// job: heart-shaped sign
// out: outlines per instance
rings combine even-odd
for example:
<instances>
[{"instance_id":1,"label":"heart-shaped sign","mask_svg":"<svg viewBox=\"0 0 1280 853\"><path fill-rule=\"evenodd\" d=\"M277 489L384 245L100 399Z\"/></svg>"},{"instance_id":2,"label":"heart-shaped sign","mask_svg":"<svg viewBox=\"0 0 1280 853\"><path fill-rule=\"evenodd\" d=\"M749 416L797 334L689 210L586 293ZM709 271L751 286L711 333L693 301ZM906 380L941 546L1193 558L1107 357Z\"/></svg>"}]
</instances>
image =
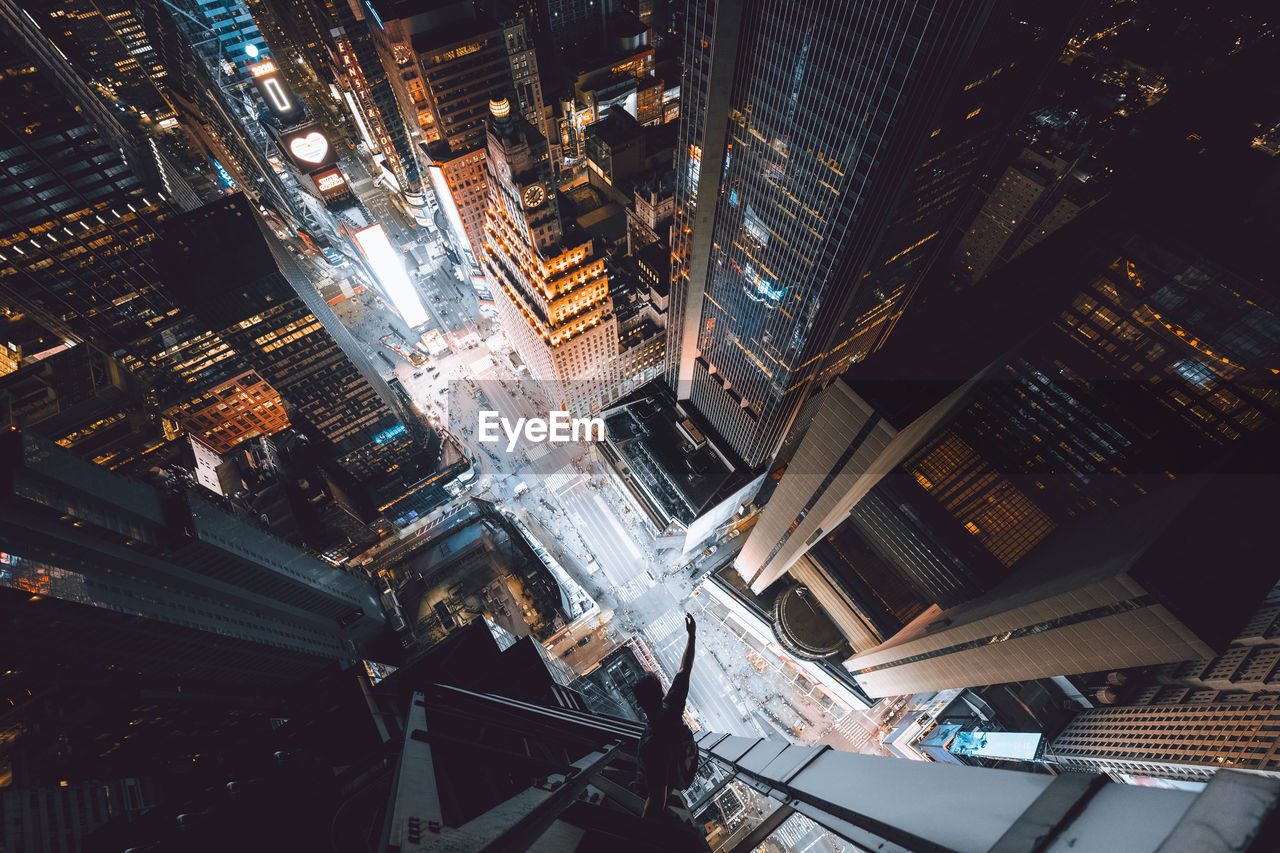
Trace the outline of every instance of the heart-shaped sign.
<instances>
[{"instance_id":1,"label":"heart-shaped sign","mask_svg":"<svg viewBox=\"0 0 1280 853\"><path fill-rule=\"evenodd\" d=\"M329 148L328 140L319 132L313 131L304 136L294 137L289 144L290 150L295 157L308 163L321 163L327 155Z\"/></svg>"}]
</instances>

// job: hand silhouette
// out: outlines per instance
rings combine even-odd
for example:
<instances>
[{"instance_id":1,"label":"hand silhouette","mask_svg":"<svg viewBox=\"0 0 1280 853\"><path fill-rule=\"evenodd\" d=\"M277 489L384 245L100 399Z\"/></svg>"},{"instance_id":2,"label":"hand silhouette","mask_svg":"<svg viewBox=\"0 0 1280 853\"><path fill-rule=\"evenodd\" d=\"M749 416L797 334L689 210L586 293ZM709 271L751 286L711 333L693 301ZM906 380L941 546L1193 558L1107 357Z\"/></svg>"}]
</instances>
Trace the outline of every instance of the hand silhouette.
<instances>
[{"instance_id":1,"label":"hand silhouette","mask_svg":"<svg viewBox=\"0 0 1280 853\"><path fill-rule=\"evenodd\" d=\"M685 621L686 630L691 637L696 633L696 623L694 617L690 614L686 614Z\"/></svg>"}]
</instances>

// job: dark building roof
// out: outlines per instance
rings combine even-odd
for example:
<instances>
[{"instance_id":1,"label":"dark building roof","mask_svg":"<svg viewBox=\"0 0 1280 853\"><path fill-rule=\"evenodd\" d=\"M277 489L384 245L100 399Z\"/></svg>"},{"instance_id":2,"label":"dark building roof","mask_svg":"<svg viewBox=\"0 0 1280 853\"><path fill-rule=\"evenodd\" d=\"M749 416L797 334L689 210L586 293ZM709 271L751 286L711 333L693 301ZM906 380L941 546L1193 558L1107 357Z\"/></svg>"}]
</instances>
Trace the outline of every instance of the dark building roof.
<instances>
[{"instance_id":1,"label":"dark building roof","mask_svg":"<svg viewBox=\"0 0 1280 853\"><path fill-rule=\"evenodd\" d=\"M619 148L630 144L643 143L644 128L629 112L615 105L607 114L598 121L588 125L585 131L588 137L594 137L612 148Z\"/></svg>"},{"instance_id":2,"label":"dark building roof","mask_svg":"<svg viewBox=\"0 0 1280 853\"><path fill-rule=\"evenodd\" d=\"M668 515L688 525L706 510L727 498L747 482L746 465L727 449L710 426L691 408L687 411L677 409L669 392L664 389L653 391L650 386L626 398L606 415L610 441L625 457L635 476L641 477L652 492L660 496ZM708 441L700 447L693 448L676 425L687 419ZM720 454L711 448L714 443Z\"/></svg>"}]
</instances>

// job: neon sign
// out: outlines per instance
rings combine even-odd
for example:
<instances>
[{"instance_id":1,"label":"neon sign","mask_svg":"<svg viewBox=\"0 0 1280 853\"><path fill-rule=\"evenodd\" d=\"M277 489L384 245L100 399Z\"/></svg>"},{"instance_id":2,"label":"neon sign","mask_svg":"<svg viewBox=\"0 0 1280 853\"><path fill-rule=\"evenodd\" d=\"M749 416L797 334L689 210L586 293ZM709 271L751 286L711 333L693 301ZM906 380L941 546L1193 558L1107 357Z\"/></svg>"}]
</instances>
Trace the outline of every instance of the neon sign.
<instances>
[{"instance_id":1,"label":"neon sign","mask_svg":"<svg viewBox=\"0 0 1280 853\"><path fill-rule=\"evenodd\" d=\"M472 44L461 46L438 55L433 58L433 64L438 64L444 62L479 51L483 45L482 43L472 43Z\"/></svg>"},{"instance_id":2,"label":"neon sign","mask_svg":"<svg viewBox=\"0 0 1280 853\"><path fill-rule=\"evenodd\" d=\"M407 433L407 429L402 423L397 423L395 426L377 433L373 437L374 443L381 445Z\"/></svg>"},{"instance_id":3,"label":"neon sign","mask_svg":"<svg viewBox=\"0 0 1280 853\"><path fill-rule=\"evenodd\" d=\"M322 192L326 192L335 189L344 185L345 181L341 173L335 170L335 171L323 174L316 177L317 188Z\"/></svg>"},{"instance_id":4,"label":"neon sign","mask_svg":"<svg viewBox=\"0 0 1280 853\"><path fill-rule=\"evenodd\" d=\"M325 136L317 131L313 131L305 135L296 136L289 140L288 146L290 152L294 157L307 163L318 164L324 161L329 152L329 143Z\"/></svg>"},{"instance_id":5,"label":"neon sign","mask_svg":"<svg viewBox=\"0 0 1280 853\"><path fill-rule=\"evenodd\" d=\"M217 159L210 158L219 179L227 189L236 189L237 185L233 178L221 163Z\"/></svg>"},{"instance_id":6,"label":"neon sign","mask_svg":"<svg viewBox=\"0 0 1280 853\"><path fill-rule=\"evenodd\" d=\"M262 79L262 90L269 107L280 113L286 113L293 110L293 102L287 90L278 77L273 75Z\"/></svg>"},{"instance_id":7,"label":"neon sign","mask_svg":"<svg viewBox=\"0 0 1280 853\"><path fill-rule=\"evenodd\" d=\"M282 75L273 61L267 60L250 67L254 84L268 109L275 118L283 122L291 122L299 118L303 112L302 108Z\"/></svg>"}]
</instances>

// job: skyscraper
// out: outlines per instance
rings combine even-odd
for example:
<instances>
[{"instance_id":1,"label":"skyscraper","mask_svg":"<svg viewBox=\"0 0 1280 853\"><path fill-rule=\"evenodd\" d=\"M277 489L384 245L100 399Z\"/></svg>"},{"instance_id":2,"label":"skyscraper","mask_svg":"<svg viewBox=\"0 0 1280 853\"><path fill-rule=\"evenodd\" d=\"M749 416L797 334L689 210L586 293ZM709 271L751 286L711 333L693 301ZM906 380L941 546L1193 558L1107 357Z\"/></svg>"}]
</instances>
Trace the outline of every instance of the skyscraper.
<instances>
[{"instance_id":1,"label":"skyscraper","mask_svg":"<svg viewBox=\"0 0 1280 853\"><path fill-rule=\"evenodd\" d=\"M698 732L699 772L678 804L656 819L641 817L644 800L609 778L632 772L642 726L586 709L582 696L553 682L544 663L522 643L500 653L469 636L415 667L420 689L398 697L405 710L396 771L383 814L382 847L414 849L435 841L459 848L606 850L621 852L830 848L1010 852L1043 849L1171 851L1207 838L1199 849L1223 853L1233 849L1262 853L1272 841L1269 825L1280 782L1241 773L1221 773L1203 794L1115 785L1083 774L1045 774L910 761L709 731ZM403 669L390 680L406 679Z\"/></svg>"},{"instance_id":2,"label":"skyscraper","mask_svg":"<svg viewBox=\"0 0 1280 853\"><path fill-rule=\"evenodd\" d=\"M149 419L144 403L145 390L138 378L124 369L118 361L89 346L74 346L34 361L0 379L0 429L15 427L38 433L85 458L107 467L130 469L163 438Z\"/></svg>"},{"instance_id":3,"label":"skyscraper","mask_svg":"<svg viewBox=\"0 0 1280 853\"><path fill-rule=\"evenodd\" d=\"M5 220L2 291L6 304L20 308L51 331L73 341L93 341L107 352L126 351L144 362L152 353L138 354L138 342L156 334L174 308L162 292L145 250L156 234L158 222L174 210L159 188L150 188L141 180L143 153L109 111L35 27L14 6L0 5L5 27L0 34L0 49L9 91L2 103L4 147L0 168L6 177L0 194Z\"/></svg>"},{"instance_id":4,"label":"skyscraper","mask_svg":"<svg viewBox=\"0 0 1280 853\"><path fill-rule=\"evenodd\" d=\"M167 165L157 150L139 145L33 24L11 4L1 3L0 58L10 85L0 110L4 147L0 169L6 177L0 198L5 217L0 239L0 298L9 309L21 311L69 343L98 347L135 377L141 399L157 423L160 411L169 411L177 422L186 403L230 382L246 368L233 351L172 297L156 268L151 251L166 220L199 203L189 187L166 173ZM238 401L239 414L260 408L264 402Z\"/></svg>"},{"instance_id":5,"label":"skyscraper","mask_svg":"<svg viewBox=\"0 0 1280 853\"><path fill-rule=\"evenodd\" d=\"M330 32L338 63L338 75L348 93L348 104L373 154L384 158L383 163L404 196L419 224L430 224L426 214L423 181L415 140L397 102L397 94L380 58L379 43L374 26L380 20L370 4L349 0L337 0L328 6L337 25Z\"/></svg>"},{"instance_id":6,"label":"skyscraper","mask_svg":"<svg viewBox=\"0 0 1280 853\"><path fill-rule=\"evenodd\" d=\"M1080 150L1036 150L1029 147L1022 150L1004 171L956 247L952 260L960 279L972 283L1028 249L1093 205L1105 194L1104 181L1089 173Z\"/></svg>"},{"instance_id":7,"label":"skyscraper","mask_svg":"<svg viewBox=\"0 0 1280 853\"><path fill-rule=\"evenodd\" d=\"M553 384L562 403L571 411L585 414L615 401L636 385L656 375L661 357L661 339L653 336L620 339L605 261L591 236L563 218L553 182L547 141L503 100L493 103L489 145L489 202L485 264L495 284L494 294L503 328L529 368L531 377Z\"/></svg>"},{"instance_id":8,"label":"skyscraper","mask_svg":"<svg viewBox=\"0 0 1280 853\"><path fill-rule=\"evenodd\" d=\"M261 58L270 57L270 49L244 0L179 0L173 3L161 0L185 21L198 26L200 34L193 42L201 53L212 58L213 64L227 63L222 71L231 79L242 81L249 76L248 67Z\"/></svg>"},{"instance_id":9,"label":"skyscraper","mask_svg":"<svg viewBox=\"0 0 1280 853\"><path fill-rule=\"evenodd\" d=\"M1152 167L1152 180L1162 185L1165 169L1181 167L1187 182L1168 200L1140 181L973 288L923 304L899 336L813 400L817 411L735 565L759 589L774 581L835 530L869 554L862 565L882 565L915 588L917 601L951 608L1000 582L1056 530L1086 516L1127 505L1177 479L1210 471L1212 458L1237 442L1275 428L1280 401L1270 380L1280 339L1280 303L1262 282L1270 262L1234 236L1235 220L1212 221L1202 213L1215 207L1198 182L1218 183L1219 168L1173 160ZM864 586L841 569L837 558L831 567L855 587ZM849 597L865 600L870 590L848 588ZM1259 220L1246 206L1239 206L1240 219ZM1141 142L1142 157L1152 158L1152 146Z\"/></svg>"},{"instance_id":10,"label":"skyscraper","mask_svg":"<svg viewBox=\"0 0 1280 853\"><path fill-rule=\"evenodd\" d=\"M527 21L519 17L508 17L502 21L516 100L524 118L546 135L548 125L543 124L544 119L549 119L549 115L545 113L541 77L537 61L536 47Z\"/></svg>"},{"instance_id":11,"label":"skyscraper","mask_svg":"<svg viewBox=\"0 0 1280 853\"><path fill-rule=\"evenodd\" d=\"M1280 774L1280 674L1280 588L1273 588L1262 606L1221 654L1139 670L1108 674L1107 685L1097 695L1101 706L1079 712L1057 737L1047 755L1060 766L1073 771L1105 773L1115 780L1143 784L1150 778L1199 782L1224 769L1240 769L1263 775Z\"/></svg>"},{"instance_id":12,"label":"skyscraper","mask_svg":"<svg viewBox=\"0 0 1280 853\"><path fill-rule=\"evenodd\" d=\"M143 25L138 10L119 0L67 0L45 4L33 13L46 22L51 39L62 45L65 53L80 65L87 78L98 83L122 109L129 110L144 121L158 122L172 116L173 111L160 90L166 74L159 55Z\"/></svg>"},{"instance_id":13,"label":"skyscraper","mask_svg":"<svg viewBox=\"0 0 1280 853\"><path fill-rule=\"evenodd\" d=\"M589 53L598 51L605 38L609 17L619 5L613 0L532 0L538 7L538 13L545 22L551 44L555 50L566 56L578 51Z\"/></svg>"},{"instance_id":14,"label":"skyscraper","mask_svg":"<svg viewBox=\"0 0 1280 853\"><path fill-rule=\"evenodd\" d=\"M400 69L394 82L403 116L425 145L420 153L429 169L437 196L447 193L451 198L439 200L447 212L452 201L462 225L469 250L477 259L481 256L488 194L485 177L486 127L490 102L506 97L513 89L513 74L520 74L515 107L528 116L542 105L536 60L519 21L507 26L478 11L473 3L456 0L442 0L425 9L410 3L381 3L379 38L383 41L384 62ZM538 116L530 119L537 127Z\"/></svg>"},{"instance_id":15,"label":"skyscraper","mask_svg":"<svg viewBox=\"0 0 1280 853\"><path fill-rule=\"evenodd\" d=\"M382 16L394 63L401 68L401 80L408 92L407 104L402 101L402 109L426 142L445 140L455 154L484 148L489 100L504 96L512 90L512 68L503 26L493 19L477 13L470 2L438 2L426 13L410 4L389 4ZM523 44L514 52L526 50Z\"/></svg>"},{"instance_id":16,"label":"skyscraper","mask_svg":"<svg viewBox=\"0 0 1280 853\"><path fill-rule=\"evenodd\" d=\"M149 486L109 472L35 436L14 429L0 436L2 481L0 523L0 606L5 614L5 647L16 661L62 665L86 676L111 670L139 675L146 681L251 693L297 681L332 664L357 658L356 642L377 635L385 621L376 597L364 581L305 554L192 494Z\"/></svg>"},{"instance_id":17,"label":"skyscraper","mask_svg":"<svg viewBox=\"0 0 1280 853\"><path fill-rule=\"evenodd\" d=\"M489 209L486 224L485 264L495 283L494 294L504 330L536 379L560 383L586 377L598 360L617 347L617 328L609 298L608 275L590 237L563 223L545 138L514 111L506 97L492 105L488 158ZM572 393L567 386L560 393Z\"/></svg>"},{"instance_id":18,"label":"skyscraper","mask_svg":"<svg viewBox=\"0 0 1280 853\"><path fill-rule=\"evenodd\" d=\"M801 4L748 0L740 3L692 3L687 13L680 127L672 299L667 378L681 399L689 399L747 462L756 466L771 458L812 386L874 349L929 266L964 196L966 186L1051 50L1052 32L1002 4L914 2L881 11L848 4Z\"/></svg>"},{"instance_id":19,"label":"skyscraper","mask_svg":"<svg viewBox=\"0 0 1280 853\"><path fill-rule=\"evenodd\" d=\"M1280 510L1270 477L1247 474L1184 477L1179 483L1121 508L1093 513L1058 528L1035 547L1006 582L967 603L946 610L931 608L887 641L853 656L845 664L861 687L874 697L1153 665L1210 656L1234 638L1275 580L1261 565L1266 546L1252 531ZM1198 581L1205 566L1213 566L1213 583ZM1214 535L1201 535L1201 524Z\"/></svg>"},{"instance_id":20,"label":"skyscraper","mask_svg":"<svg viewBox=\"0 0 1280 853\"><path fill-rule=\"evenodd\" d=\"M237 194L171 222L157 253L161 268L168 273L175 291L264 378L273 385L300 419L335 447L337 468L369 494L356 511L366 518L385 512L433 472L440 440L374 370L348 330L338 320L297 263L274 240L247 199ZM419 496L425 501L438 495L428 492Z\"/></svg>"},{"instance_id":21,"label":"skyscraper","mask_svg":"<svg viewBox=\"0 0 1280 853\"><path fill-rule=\"evenodd\" d=\"M1057 764L1071 771L1102 773L1124 779L1149 777L1202 782L1225 768L1280 778L1280 697L1272 692L1245 699L1228 697L1187 703L1102 707L1082 711L1053 743L1052 754Z\"/></svg>"}]
</instances>

